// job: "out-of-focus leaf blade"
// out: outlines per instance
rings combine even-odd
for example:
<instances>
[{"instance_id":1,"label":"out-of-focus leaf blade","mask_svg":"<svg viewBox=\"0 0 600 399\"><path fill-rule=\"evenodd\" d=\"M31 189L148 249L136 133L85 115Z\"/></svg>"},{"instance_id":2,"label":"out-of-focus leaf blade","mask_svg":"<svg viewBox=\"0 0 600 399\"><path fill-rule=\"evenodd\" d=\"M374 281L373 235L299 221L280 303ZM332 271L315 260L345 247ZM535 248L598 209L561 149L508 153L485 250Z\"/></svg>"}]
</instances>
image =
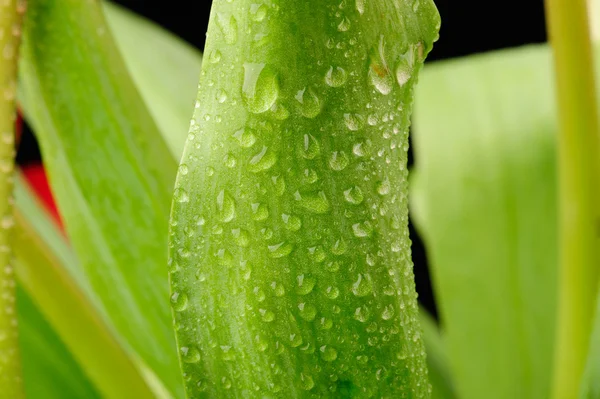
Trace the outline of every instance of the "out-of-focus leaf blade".
<instances>
[{"instance_id":1,"label":"out-of-focus leaf blade","mask_svg":"<svg viewBox=\"0 0 600 399\"><path fill-rule=\"evenodd\" d=\"M183 393L168 306L165 250L169 203L176 166L175 162L131 80L110 35L98 3L50 0L31 3L25 25L21 80L23 89L20 93L27 117L32 123L40 141L45 162L56 198L69 235L88 280L102 306L103 312L119 333L154 373L162 378L165 385L172 394L179 396Z\"/></svg>"},{"instance_id":2,"label":"out-of-focus leaf blade","mask_svg":"<svg viewBox=\"0 0 600 399\"><path fill-rule=\"evenodd\" d=\"M427 362L429 373L429 379L432 386L432 399L452 399L456 398L446 352L439 328L432 316L425 311L427 310L420 308L420 319L423 330L423 338L427 355Z\"/></svg>"},{"instance_id":3,"label":"out-of-focus leaf blade","mask_svg":"<svg viewBox=\"0 0 600 399\"><path fill-rule=\"evenodd\" d=\"M17 305L19 322L20 344L23 367L24 387L27 399L99 399L100 396L84 374L79 366L55 332L47 322L36 306L28 293L18 286L17 293ZM71 314L71 318L77 316Z\"/></svg>"},{"instance_id":4,"label":"out-of-focus leaf blade","mask_svg":"<svg viewBox=\"0 0 600 399\"><path fill-rule=\"evenodd\" d=\"M429 66L424 73L417 91L414 136L418 176L412 188L415 215L429 251L448 353L458 396L464 399L477 398L548 398L555 327L556 250L555 113L549 51L542 47L529 47Z\"/></svg>"},{"instance_id":5,"label":"out-of-focus leaf blade","mask_svg":"<svg viewBox=\"0 0 600 399\"><path fill-rule=\"evenodd\" d=\"M187 134L196 96L202 58L200 52L182 40L155 24L111 2L103 2L104 12L116 42L134 82L155 120L175 158L179 160Z\"/></svg>"},{"instance_id":6,"label":"out-of-focus leaf blade","mask_svg":"<svg viewBox=\"0 0 600 399\"><path fill-rule=\"evenodd\" d=\"M115 337L114 333L106 326L97 310L69 271L77 265L63 238L54 226L54 234L51 234L52 222L23 182L18 179L15 192L17 206L14 245L17 262L16 272L20 284L43 314L90 379L105 398L142 398L159 397L161 392L154 392L150 387L151 382L147 376L143 375L137 359L126 351Z\"/></svg>"}]
</instances>

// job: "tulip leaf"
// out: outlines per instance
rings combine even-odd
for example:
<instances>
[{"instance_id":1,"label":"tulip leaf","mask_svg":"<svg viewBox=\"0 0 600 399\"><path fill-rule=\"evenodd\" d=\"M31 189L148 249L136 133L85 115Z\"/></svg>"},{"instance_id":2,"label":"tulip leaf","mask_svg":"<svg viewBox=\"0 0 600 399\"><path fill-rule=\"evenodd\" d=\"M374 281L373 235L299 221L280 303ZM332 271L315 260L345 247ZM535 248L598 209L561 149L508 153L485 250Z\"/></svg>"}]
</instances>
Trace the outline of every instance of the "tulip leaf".
<instances>
[{"instance_id":1,"label":"tulip leaf","mask_svg":"<svg viewBox=\"0 0 600 399\"><path fill-rule=\"evenodd\" d=\"M102 314L116 330L124 344L131 348L148 367L147 371L159 376L172 395L182 396L182 387L169 312L165 247L169 204L176 167L176 163L130 78L111 36L98 3L50 0L31 2L25 22L20 95L28 120L32 123L41 145L44 161L67 231L85 275L101 306Z\"/></svg>"},{"instance_id":2,"label":"tulip leaf","mask_svg":"<svg viewBox=\"0 0 600 399\"><path fill-rule=\"evenodd\" d=\"M172 303L188 397L428 397L429 389L421 328L419 322L407 229L407 133L412 102L412 89L424 59L437 36L439 17L432 1L408 2L385 0L347 2L316 0L256 4L252 1L215 0L211 12L196 108L180 166L173 202L170 260Z\"/></svg>"},{"instance_id":3,"label":"tulip leaf","mask_svg":"<svg viewBox=\"0 0 600 399\"><path fill-rule=\"evenodd\" d=\"M429 252L447 352L458 398L487 398L549 398L555 323L557 254L555 137L557 126L550 53L547 47L533 46L431 65L424 71L416 96L414 126L416 172L411 191L413 211Z\"/></svg>"}]
</instances>

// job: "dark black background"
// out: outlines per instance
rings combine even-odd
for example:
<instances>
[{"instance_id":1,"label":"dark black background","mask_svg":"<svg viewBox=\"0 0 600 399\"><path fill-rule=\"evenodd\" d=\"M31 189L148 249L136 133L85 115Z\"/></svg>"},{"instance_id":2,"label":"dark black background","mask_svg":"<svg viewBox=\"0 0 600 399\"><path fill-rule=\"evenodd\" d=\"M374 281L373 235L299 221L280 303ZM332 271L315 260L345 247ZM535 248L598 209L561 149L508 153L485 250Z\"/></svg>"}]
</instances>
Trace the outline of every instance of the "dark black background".
<instances>
[{"instance_id":1,"label":"dark black background","mask_svg":"<svg viewBox=\"0 0 600 399\"><path fill-rule=\"evenodd\" d=\"M546 38L544 16L543 0L505 0L501 1L471 0L435 0L442 18L440 37L428 59L429 62L526 44L544 42ZM151 19L201 49L203 48L211 2L200 0L118 0L117 2ZM421 303L435 314L435 309L427 265L426 255L421 241L411 225L411 236L413 240L413 254L418 292ZM21 142L17 159L20 164L37 161L41 157L33 136L26 128ZM151 43L140 43L140 45L151 45ZM409 164L413 161L409 154ZM290 1L305 1L303 0L286 0Z\"/></svg>"}]
</instances>

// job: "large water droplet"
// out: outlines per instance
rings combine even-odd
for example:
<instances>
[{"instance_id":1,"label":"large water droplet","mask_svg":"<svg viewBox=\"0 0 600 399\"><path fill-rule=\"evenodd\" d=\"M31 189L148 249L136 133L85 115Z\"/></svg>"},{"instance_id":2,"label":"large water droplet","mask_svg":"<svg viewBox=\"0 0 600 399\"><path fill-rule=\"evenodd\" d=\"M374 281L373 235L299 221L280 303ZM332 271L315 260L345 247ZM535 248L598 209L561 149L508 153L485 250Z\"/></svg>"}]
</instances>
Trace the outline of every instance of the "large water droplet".
<instances>
[{"instance_id":1,"label":"large water droplet","mask_svg":"<svg viewBox=\"0 0 600 399\"><path fill-rule=\"evenodd\" d=\"M355 309L354 318L359 321L363 323L367 322L369 320L370 316L370 311L368 307L366 306L362 306Z\"/></svg>"},{"instance_id":2,"label":"large water droplet","mask_svg":"<svg viewBox=\"0 0 600 399\"><path fill-rule=\"evenodd\" d=\"M282 219L284 223L287 230L294 232L295 232L301 229L302 223L301 219L296 216L292 215L283 214Z\"/></svg>"},{"instance_id":3,"label":"large water droplet","mask_svg":"<svg viewBox=\"0 0 600 399\"><path fill-rule=\"evenodd\" d=\"M352 204L357 205L361 204L362 203L364 199L364 195L362 191L359 186L355 186L351 188L344 191L344 196L346 200L347 201Z\"/></svg>"},{"instance_id":4,"label":"large water droplet","mask_svg":"<svg viewBox=\"0 0 600 399\"><path fill-rule=\"evenodd\" d=\"M384 320L389 320L393 318L395 313L395 310L392 304L385 306L381 314L381 318Z\"/></svg>"},{"instance_id":5,"label":"large water droplet","mask_svg":"<svg viewBox=\"0 0 600 399\"><path fill-rule=\"evenodd\" d=\"M268 170L277 162L277 158L274 152L270 150L267 146L263 146L261 150L250 159L248 168L251 172L256 173Z\"/></svg>"},{"instance_id":6,"label":"large water droplet","mask_svg":"<svg viewBox=\"0 0 600 399\"><path fill-rule=\"evenodd\" d=\"M335 171L341 171L347 167L349 163L349 159L345 152L341 151L337 151L333 152L330 158L329 163L330 168Z\"/></svg>"},{"instance_id":7,"label":"large water droplet","mask_svg":"<svg viewBox=\"0 0 600 399\"><path fill-rule=\"evenodd\" d=\"M277 74L272 68L261 63L245 63L244 66L245 71L244 80L242 91L242 97L245 105L250 112L255 113L263 113L270 109L275 103L279 95L279 84Z\"/></svg>"},{"instance_id":8,"label":"large water droplet","mask_svg":"<svg viewBox=\"0 0 600 399\"><path fill-rule=\"evenodd\" d=\"M240 146L246 148L252 147L256 142L256 136L253 130L248 128L244 128L235 132L233 136L239 143Z\"/></svg>"},{"instance_id":9,"label":"large water droplet","mask_svg":"<svg viewBox=\"0 0 600 399\"><path fill-rule=\"evenodd\" d=\"M319 143L315 137L310 134L305 134L303 137L303 142L301 148L301 152L302 156L306 159L313 159L319 155L320 151L320 147Z\"/></svg>"},{"instance_id":10,"label":"large water droplet","mask_svg":"<svg viewBox=\"0 0 600 399\"><path fill-rule=\"evenodd\" d=\"M183 311L187 308L188 304L188 299L187 295L183 293L176 292L172 294L171 299L171 304L174 311L179 312Z\"/></svg>"},{"instance_id":11,"label":"large water droplet","mask_svg":"<svg viewBox=\"0 0 600 399\"><path fill-rule=\"evenodd\" d=\"M308 391L314 388L314 382L311 376L307 374L301 373L300 376L300 387L304 390Z\"/></svg>"},{"instance_id":12,"label":"large water droplet","mask_svg":"<svg viewBox=\"0 0 600 399\"><path fill-rule=\"evenodd\" d=\"M356 131L360 129L364 126L364 117L358 114L347 113L345 114L344 115L344 120L345 124L349 130L354 131Z\"/></svg>"},{"instance_id":13,"label":"large water droplet","mask_svg":"<svg viewBox=\"0 0 600 399\"><path fill-rule=\"evenodd\" d=\"M259 309L259 312L263 321L268 323L274 321L275 317L274 311L273 313L272 311L265 309Z\"/></svg>"},{"instance_id":14,"label":"large water droplet","mask_svg":"<svg viewBox=\"0 0 600 399\"><path fill-rule=\"evenodd\" d=\"M300 303L298 306L299 311L300 315L301 318L307 321L312 321L315 319L317 311L315 307L313 305L305 303Z\"/></svg>"},{"instance_id":15,"label":"large water droplet","mask_svg":"<svg viewBox=\"0 0 600 399\"><path fill-rule=\"evenodd\" d=\"M199 350L194 347L189 347L185 346L180 348L181 356L181 360L185 363L193 364L194 363L198 363L200 360L201 356Z\"/></svg>"},{"instance_id":16,"label":"large water droplet","mask_svg":"<svg viewBox=\"0 0 600 399\"><path fill-rule=\"evenodd\" d=\"M410 79L413 73L414 64L415 60L415 50L414 46L409 46L407 52L402 55L399 60L396 69L396 78L398 83L401 87L405 85Z\"/></svg>"},{"instance_id":17,"label":"large water droplet","mask_svg":"<svg viewBox=\"0 0 600 399\"><path fill-rule=\"evenodd\" d=\"M316 279L312 276L303 274L297 276L297 284L296 293L299 295L306 295L310 293L313 289L316 283Z\"/></svg>"},{"instance_id":18,"label":"large water droplet","mask_svg":"<svg viewBox=\"0 0 600 399\"><path fill-rule=\"evenodd\" d=\"M372 234L373 230L373 228L370 222L366 221L365 222L359 223L352 225L352 229L355 236L360 238L364 237L368 237Z\"/></svg>"},{"instance_id":19,"label":"large water droplet","mask_svg":"<svg viewBox=\"0 0 600 399\"><path fill-rule=\"evenodd\" d=\"M250 9L250 11L252 15L252 19L257 22L263 21L267 14L268 10L267 6L264 4L251 4Z\"/></svg>"},{"instance_id":20,"label":"large water droplet","mask_svg":"<svg viewBox=\"0 0 600 399\"><path fill-rule=\"evenodd\" d=\"M232 230L232 234L237 245L243 248L245 248L249 246L250 240L250 234L246 230L237 228L239 229L234 229Z\"/></svg>"},{"instance_id":21,"label":"large water droplet","mask_svg":"<svg viewBox=\"0 0 600 399\"><path fill-rule=\"evenodd\" d=\"M357 11L362 15L364 13L365 9L365 0L356 0L355 4L356 6Z\"/></svg>"},{"instance_id":22,"label":"large water droplet","mask_svg":"<svg viewBox=\"0 0 600 399\"><path fill-rule=\"evenodd\" d=\"M269 246L268 247L270 257L275 258L282 258L287 256L291 253L293 249L293 245L291 243L287 242L282 242L277 244Z\"/></svg>"},{"instance_id":23,"label":"large water droplet","mask_svg":"<svg viewBox=\"0 0 600 399\"><path fill-rule=\"evenodd\" d=\"M385 59L385 42L382 35L380 41L378 48L371 54L371 62L368 73L371 84L383 95L387 95L392 91L393 85L393 78Z\"/></svg>"},{"instance_id":24,"label":"large water droplet","mask_svg":"<svg viewBox=\"0 0 600 399\"><path fill-rule=\"evenodd\" d=\"M303 116L307 118L313 118L317 116L321 111L322 106L321 101L315 93L311 88L306 89L306 88L297 92L295 98L298 102L300 111Z\"/></svg>"},{"instance_id":25,"label":"large water droplet","mask_svg":"<svg viewBox=\"0 0 600 399\"><path fill-rule=\"evenodd\" d=\"M347 72L343 68L339 67L335 67L331 66L326 74L325 79L326 84L330 86L335 88L340 87L344 85L347 79Z\"/></svg>"},{"instance_id":26,"label":"large water droplet","mask_svg":"<svg viewBox=\"0 0 600 399\"><path fill-rule=\"evenodd\" d=\"M357 280L353 283L352 288L352 292L358 297L363 297L368 295L372 293L373 283L370 275L365 273L366 274L359 274Z\"/></svg>"},{"instance_id":27,"label":"large water droplet","mask_svg":"<svg viewBox=\"0 0 600 399\"><path fill-rule=\"evenodd\" d=\"M256 221L263 221L267 219L269 215L269 211L267 205L262 203L253 203L252 202L251 207L253 214L253 219Z\"/></svg>"},{"instance_id":28,"label":"large water droplet","mask_svg":"<svg viewBox=\"0 0 600 399\"><path fill-rule=\"evenodd\" d=\"M351 24L350 20L346 17L344 17L337 27L338 31L343 32L349 31Z\"/></svg>"},{"instance_id":29,"label":"large water droplet","mask_svg":"<svg viewBox=\"0 0 600 399\"><path fill-rule=\"evenodd\" d=\"M237 41L238 31L238 25L237 21L233 15L222 13L217 13L217 24L219 27L227 44L233 44Z\"/></svg>"},{"instance_id":30,"label":"large water droplet","mask_svg":"<svg viewBox=\"0 0 600 399\"><path fill-rule=\"evenodd\" d=\"M225 223L229 222L234 219L235 215L235 204L234 200L225 190L221 190L217 196L216 201L219 220Z\"/></svg>"},{"instance_id":31,"label":"large water droplet","mask_svg":"<svg viewBox=\"0 0 600 399\"><path fill-rule=\"evenodd\" d=\"M174 194L174 200L180 203L185 203L189 202L189 196L186 190L182 188L179 187L175 189Z\"/></svg>"},{"instance_id":32,"label":"large water droplet","mask_svg":"<svg viewBox=\"0 0 600 399\"><path fill-rule=\"evenodd\" d=\"M338 355L336 350L333 347L324 345L320 347L321 356L324 361L331 362L335 360L336 360Z\"/></svg>"},{"instance_id":33,"label":"large water droplet","mask_svg":"<svg viewBox=\"0 0 600 399\"><path fill-rule=\"evenodd\" d=\"M327 213L330 209L330 204L324 192L320 191L316 193L308 193L300 194L298 191L295 195L295 198L298 202L300 206L313 213L320 214Z\"/></svg>"}]
</instances>

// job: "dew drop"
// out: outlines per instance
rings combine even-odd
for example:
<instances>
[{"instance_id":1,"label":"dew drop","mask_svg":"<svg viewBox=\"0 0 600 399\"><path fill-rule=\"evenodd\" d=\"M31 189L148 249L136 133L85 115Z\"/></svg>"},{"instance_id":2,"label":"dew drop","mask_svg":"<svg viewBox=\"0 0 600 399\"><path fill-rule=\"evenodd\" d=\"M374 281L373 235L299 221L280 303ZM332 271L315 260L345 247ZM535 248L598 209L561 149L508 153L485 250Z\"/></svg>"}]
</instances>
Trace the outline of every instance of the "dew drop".
<instances>
[{"instance_id":1,"label":"dew drop","mask_svg":"<svg viewBox=\"0 0 600 399\"><path fill-rule=\"evenodd\" d=\"M226 91L222 89L221 89L217 91L215 99L221 104L225 102L227 100L228 96Z\"/></svg>"},{"instance_id":2,"label":"dew drop","mask_svg":"<svg viewBox=\"0 0 600 399\"><path fill-rule=\"evenodd\" d=\"M384 320L389 320L393 318L395 314L395 310L392 304L389 305L385 306L381 314L381 318Z\"/></svg>"},{"instance_id":3,"label":"dew drop","mask_svg":"<svg viewBox=\"0 0 600 399\"><path fill-rule=\"evenodd\" d=\"M303 339L301 335L299 334L291 334L289 338L291 347L295 348L299 346L303 343Z\"/></svg>"},{"instance_id":4,"label":"dew drop","mask_svg":"<svg viewBox=\"0 0 600 399\"><path fill-rule=\"evenodd\" d=\"M186 310L188 305L188 298L186 294L176 292L172 294L171 299L171 304L174 311L179 312Z\"/></svg>"},{"instance_id":5,"label":"dew drop","mask_svg":"<svg viewBox=\"0 0 600 399\"><path fill-rule=\"evenodd\" d=\"M304 390L308 391L314 388L314 382L311 376L307 374L301 372L300 377L300 387Z\"/></svg>"},{"instance_id":6,"label":"dew drop","mask_svg":"<svg viewBox=\"0 0 600 399\"><path fill-rule=\"evenodd\" d=\"M295 98L297 101L299 106L300 112L304 117L309 118L314 118L320 114L322 106L321 101L311 88L306 89L306 88L297 92Z\"/></svg>"},{"instance_id":7,"label":"dew drop","mask_svg":"<svg viewBox=\"0 0 600 399\"><path fill-rule=\"evenodd\" d=\"M184 176L188 174L189 170L188 166L186 164L182 163L178 168L179 174Z\"/></svg>"},{"instance_id":8,"label":"dew drop","mask_svg":"<svg viewBox=\"0 0 600 399\"><path fill-rule=\"evenodd\" d=\"M270 150L267 146L263 146L260 152L256 154L250 159L248 168L251 172L256 173L268 170L277 162L277 158L274 152Z\"/></svg>"},{"instance_id":9,"label":"dew drop","mask_svg":"<svg viewBox=\"0 0 600 399\"><path fill-rule=\"evenodd\" d=\"M344 121L347 128L352 131L357 131L363 127L364 125L364 119L361 115L357 114L347 113L345 114L344 115Z\"/></svg>"},{"instance_id":10,"label":"dew drop","mask_svg":"<svg viewBox=\"0 0 600 399\"><path fill-rule=\"evenodd\" d=\"M235 217L235 203L233 199L225 190L221 190L217 196L216 201L218 213L219 220L224 223L232 221Z\"/></svg>"},{"instance_id":11,"label":"dew drop","mask_svg":"<svg viewBox=\"0 0 600 399\"><path fill-rule=\"evenodd\" d=\"M370 316L370 311L367 306L363 306L356 308L354 314L354 319L363 323L367 322L369 320Z\"/></svg>"},{"instance_id":12,"label":"dew drop","mask_svg":"<svg viewBox=\"0 0 600 399\"><path fill-rule=\"evenodd\" d=\"M273 290L276 297L283 297L285 294L285 287L281 284L274 281L274 282L271 283L271 287Z\"/></svg>"},{"instance_id":13,"label":"dew drop","mask_svg":"<svg viewBox=\"0 0 600 399\"><path fill-rule=\"evenodd\" d=\"M190 199L188 194L186 190L180 187L179 187L175 189L174 194L174 198L177 202L181 203L185 203L189 202Z\"/></svg>"},{"instance_id":14,"label":"dew drop","mask_svg":"<svg viewBox=\"0 0 600 399\"><path fill-rule=\"evenodd\" d=\"M344 191L344 197L346 201L354 205L358 205L362 203L364 199L364 195L362 191L359 186L355 186L353 187L348 189Z\"/></svg>"},{"instance_id":15,"label":"dew drop","mask_svg":"<svg viewBox=\"0 0 600 399\"><path fill-rule=\"evenodd\" d=\"M347 78L347 72L343 68L339 67L335 67L331 66L327 72L325 76L325 80L326 84L330 86L335 88L343 86L346 82Z\"/></svg>"},{"instance_id":16,"label":"dew drop","mask_svg":"<svg viewBox=\"0 0 600 399\"><path fill-rule=\"evenodd\" d=\"M276 195L280 196L284 194L286 187L285 179L281 176L273 176L271 179L274 186Z\"/></svg>"},{"instance_id":17,"label":"dew drop","mask_svg":"<svg viewBox=\"0 0 600 399\"><path fill-rule=\"evenodd\" d=\"M253 130L245 128L237 131L232 135L238 142L241 147L248 148L252 147L256 143L257 139L255 134Z\"/></svg>"},{"instance_id":18,"label":"dew drop","mask_svg":"<svg viewBox=\"0 0 600 399\"><path fill-rule=\"evenodd\" d=\"M300 206L309 211L316 214L324 214L330 211L330 204L324 192L320 191L316 193L309 193L301 194L298 192L296 192L295 198L298 202Z\"/></svg>"},{"instance_id":19,"label":"dew drop","mask_svg":"<svg viewBox=\"0 0 600 399\"><path fill-rule=\"evenodd\" d=\"M250 7L250 11L252 15L252 19L257 22L259 22L263 21L267 14L268 10L266 5L264 4L252 4Z\"/></svg>"},{"instance_id":20,"label":"dew drop","mask_svg":"<svg viewBox=\"0 0 600 399\"><path fill-rule=\"evenodd\" d=\"M287 230L295 232L301 229L302 223L301 219L296 216L291 215L283 214L282 219L284 223Z\"/></svg>"},{"instance_id":21,"label":"dew drop","mask_svg":"<svg viewBox=\"0 0 600 399\"><path fill-rule=\"evenodd\" d=\"M332 247L331 252L335 255L339 256L344 254L347 250L347 245L346 241L342 238L336 241Z\"/></svg>"},{"instance_id":22,"label":"dew drop","mask_svg":"<svg viewBox=\"0 0 600 399\"><path fill-rule=\"evenodd\" d=\"M256 221L263 221L267 219L269 215L269 211L267 206L265 204L261 203L255 203L251 204L251 206L252 211L253 215L253 219Z\"/></svg>"},{"instance_id":23,"label":"dew drop","mask_svg":"<svg viewBox=\"0 0 600 399\"><path fill-rule=\"evenodd\" d=\"M379 195L385 196L385 195L389 194L390 190L390 184L389 179L386 178L386 179L378 183L377 187L377 191Z\"/></svg>"},{"instance_id":24,"label":"dew drop","mask_svg":"<svg viewBox=\"0 0 600 399\"><path fill-rule=\"evenodd\" d=\"M296 293L299 295L306 295L310 293L313 289L316 283L316 279L312 276L303 274L297 275L297 282Z\"/></svg>"},{"instance_id":25,"label":"dew drop","mask_svg":"<svg viewBox=\"0 0 600 399\"><path fill-rule=\"evenodd\" d=\"M338 355L337 351L333 348L329 346L325 345L320 347L321 357L324 361L331 362L337 359Z\"/></svg>"},{"instance_id":26,"label":"dew drop","mask_svg":"<svg viewBox=\"0 0 600 399\"><path fill-rule=\"evenodd\" d=\"M356 8L360 15L361 15L364 13L365 9L365 0L356 0L355 4L356 6Z\"/></svg>"},{"instance_id":27,"label":"dew drop","mask_svg":"<svg viewBox=\"0 0 600 399\"><path fill-rule=\"evenodd\" d=\"M352 285L352 291L355 296L359 297L363 297L368 295L372 293L373 284L371 278L369 274L359 274L357 279Z\"/></svg>"},{"instance_id":28,"label":"dew drop","mask_svg":"<svg viewBox=\"0 0 600 399\"><path fill-rule=\"evenodd\" d=\"M181 347L180 349L182 362L190 364L197 363L200 361L201 356L199 350L194 347L189 347L185 346L187 347Z\"/></svg>"},{"instance_id":29,"label":"dew drop","mask_svg":"<svg viewBox=\"0 0 600 399\"><path fill-rule=\"evenodd\" d=\"M300 303L298 306L300 317L305 320L310 322L314 320L316 316L317 311L314 305L304 303Z\"/></svg>"},{"instance_id":30,"label":"dew drop","mask_svg":"<svg viewBox=\"0 0 600 399\"><path fill-rule=\"evenodd\" d=\"M291 253L293 249L293 245L290 243L286 242L282 242L277 244L269 246L268 245L269 254L271 258L282 258L287 256Z\"/></svg>"},{"instance_id":31,"label":"dew drop","mask_svg":"<svg viewBox=\"0 0 600 399\"><path fill-rule=\"evenodd\" d=\"M349 159L345 152L341 151L336 151L334 152L333 152L329 160L329 165L332 170L337 171L341 171L345 169L348 165L349 163Z\"/></svg>"},{"instance_id":32,"label":"dew drop","mask_svg":"<svg viewBox=\"0 0 600 399\"><path fill-rule=\"evenodd\" d=\"M366 221L365 222L353 224L352 227L353 232L356 237L361 237L359 238L368 237L373 233L373 228L370 222Z\"/></svg>"},{"instance_id":33,"label":"dew drop","mask_svg":"<svg viewBox=\"0 0 600 399\"><path fill-rule=\"evenodd\" d=\"M323 317L319 319L318 324L318 328L322 330L330 330L333 325L333 321L330 319Z\"/></svg>"},{"instance_id":34,"label":"dew drop","mask_svg":"<svg viewBox=\"0 0 600 399\"><path fill-rule=\"evenodd\" d=\"M351 25L350 20L346 17L344 17L337 27L338 31L343 32L345 32L349 30Z\"/></svg>"},{"instance_id":35,"label":"dew drop","mask_svg":"<svg viewBox=\"0 0 600 399\"><path fill-rule=\"evenodd\" d=\"M320 151L320 146L318 141L313 135L309 134L305 134L303 137L303 142L301 148L301 155L306 159L313 159L319 155Z\"/></svg>"},{"instance_id":36,"label":"dew drop","mask_svg":"<svg viewBox=\"0 0 600 399\"><path fill-rule=\"evenodd\" d=\"M280 104L275 103L270 109L272 113L273 117L279 120L284 120L288 118L290 114L287 108L284 106Z\"/></svg>"},{"instance_id":37,"label":"dew drop","mask_svg":"<svg viewBox=\"0 0 600 399\"><path fill-rule=\"evenodd\" d=\"M236 43L238 34L238 25L237 21L233 15L229 15L224 13L217 13L217 24L219 27L227 44L232 44Z\"/></svg>"},{"instance_id":38,"label":"dew drop","mask_svg":"<svg viewBox=\"0 0 600 399\"><path fill-rule=\"evenodd\" d=\"M249 246L250 240L250 235L246 230L237 228L239 229L234 229L232 230L232 234L236 243L239 247L245 248Z\"/></svg>"},{"instance_id":39,"label":"dew drop","mask_svg":"<svg viewBox=\"0 0 600 399\"><path fill-rule=\"evenodd\" d=\"M400 58L397 65L396 70L396 78L398 83L401 87L405 85L410 79L413 73L414 63L414 59L415 51L414 46L409 46L409 50L404 54Z\"/></svg>"},{"instance_id":40,"label":"dew drop","mask_svg":"<svg viewBox=\"0 0 600 399\"><path fill-rule=\"evenodd\" d=\"M338 297L340 292L338 288L334 286L330 286L326 288L325 293L326 297L333 300L337 298Z\"/></svg>"},{"instance_id":41,"label":"dew drop","mask_svg":"<svg viewBox=\"0 0 600 399\"><path fill-rule=\"evenodd\" d=\"M384 52L385 42L383 36L381 36L380 42L378 47L371 57L372 60L369 69L369 73L368 73L371 84L383 95L387 95L392 91L393 85L393 79L384 57Z\"/></svg>"},{"instance_id":42,"label":"dew drop","mask_svg":"<svg viewBox=\"0 0 600 399\"><path fill-rule=\"evenodd\" d=\"M265 322L269 323L275 320L275 315L272 311L264 309L259 309L259 313L261 314L261 318L263 322Z\"/></svg>"},{"instance_id":43,"label":"dew drop","mask_svg":"<svg viewBox=\"0 0 600 399\"><path fill-rule=\"evenodd\" d=\"M272 68L261 63L245 63L244 66L245 73L242 91L242 97L245 105L250 112L255 113L263 113L270 109L275 103L279 95L279 84L277 75Z\"/></svg>"},{"instance_id":44,"label":"dew drop","mask_svg":"<svg viewBox=\"0 0 600 399\"><path fill-rule=\"evenodd\" d=\"M217 49L213 49L208 55L208 58L209 62L214 64L220 62L222 56L221 52Z\"/></svg>"}]
</instances>

